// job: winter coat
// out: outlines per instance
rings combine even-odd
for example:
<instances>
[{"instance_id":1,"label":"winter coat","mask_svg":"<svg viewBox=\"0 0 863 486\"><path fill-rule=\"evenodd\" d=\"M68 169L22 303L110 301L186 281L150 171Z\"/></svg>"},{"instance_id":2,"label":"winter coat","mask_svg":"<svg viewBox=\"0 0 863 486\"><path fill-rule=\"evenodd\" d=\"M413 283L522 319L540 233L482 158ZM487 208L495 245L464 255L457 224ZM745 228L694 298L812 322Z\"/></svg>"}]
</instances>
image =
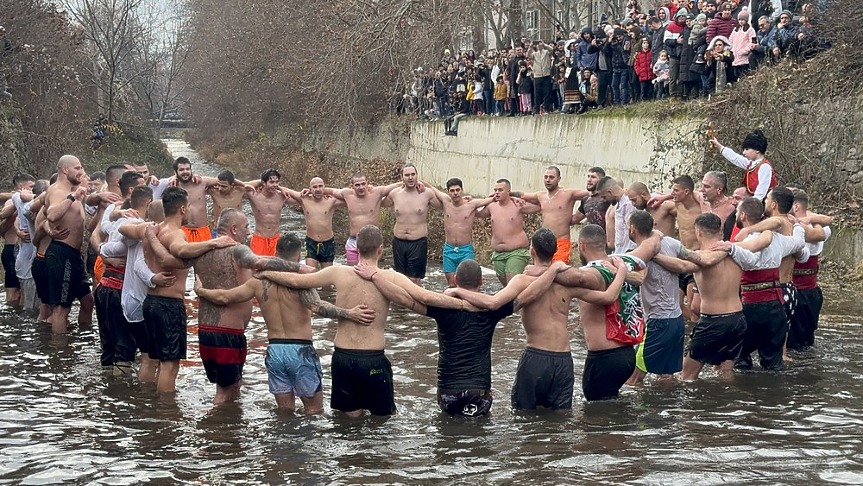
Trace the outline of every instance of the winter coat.
<instances>
[{"instance_id":1,"label":"winter coat","mask_svg":"<svg viewBox=\"0 0 863 486\"><path fill-rule=\"evenodd\" d=\"M744 30L739 28L733 31L728 39L731 41L731 49L734 55L734 66L749 65L750 46L754 37L756 37L756 31L750 26L748 30Z\"/></svg>"},{"instance_id":2,"label":"winter coat","mask_svg":"<svg viewBox=\"0 0 863 486\"><path fill-rule=\"evenodd\" d=\"M585 68L589 68L592 72L596 70L597 59L598 53L588 53L591 43L583 39L583 34L588 31L593 39L591 28L585 27L582 31L582 37L578 42L576 53L576 64L579 71L583 71Z\"/></svg>"},{"instance_id":3,"label":"winter coat","mask_svg":"<svg viewBox=\"0 0 863 486\"><path fill-rule=\"evenodd\" d=\"M665 48L664 44L665 28L666 27L662 27L656 31L651 34L651 48L652 58L654 63L658 60L660 52Z\"/></svg>"},{"instance_id":4,"label":"winter coat","mask_svg":"<svg viewBox=\"0 0 863 486\"><path fill-rule=\"evenodd\" d=\"M640 51L636 54L633 68L635 71L639 81L643 82L652 80L654 76L652 69L652 53L649 51Z\"/></svg>"},{"instance_id":5,"label":"winter coat","mask_svg":"<svg viewBox=\"0 0 863 486\"><path fill-rule=\"evenodd\" d=\"M676 23L672 23L666 27L663 41L664 43L665 49L670 58L680 59L681 49L683 44L678 43L677 39L681 36L686 28L685 25L681 25Z\"/></svg>"},{"instance_id":6,"label":"winter coat","mask_svg":"<svg viewBox=\"0 0 863 486\"><path fill-rule=\"evenodd\" d=\"M721 17L721 15L717 15L713 19L709 21L706 36L706 40L709 44L712 40L714 38L718 36L729 37L737 25L737 21L733 17L726 20Z\"/></svg>"},{"instance_id":7,"label":"winter coat","mask_svg":"<svg viewBox=\"0 0 863 486\"><path fill-rule=\"evenodd\" d=\"M612 44L611 48L612 52L612 66L613 72L622 72L628 69L632 44L630 36L627 36L618 43Z\"/></svg>"},{"instance_id":8,"label":"winter coat","mask_svg":"<svg viewBox=\"0 0 863 486\"><path fill-rule=\"evenodd\" d=\"M680 47L679 71L678 78L679 82L682 83L693 82L700 79L701 77L691 71L691 66L694 64L696 51L689 41L691 34L691 29L686 28L683 33L684 43Z\"/></svg>"}]
</instances>

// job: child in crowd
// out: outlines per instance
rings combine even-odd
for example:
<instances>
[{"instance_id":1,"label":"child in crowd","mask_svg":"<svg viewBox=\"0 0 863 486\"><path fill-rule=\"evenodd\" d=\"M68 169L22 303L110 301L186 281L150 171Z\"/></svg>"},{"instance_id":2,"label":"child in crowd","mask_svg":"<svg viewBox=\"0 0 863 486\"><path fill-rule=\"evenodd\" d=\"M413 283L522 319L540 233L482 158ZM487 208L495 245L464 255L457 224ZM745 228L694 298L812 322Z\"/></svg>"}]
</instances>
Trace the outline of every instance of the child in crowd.
<instances>
[{"instance_id":1,"label":"child in crowd","mask_svg":"<svg viewBox=\"0 0 863 486\"><path fill-rule=\"evenodd\" d=\"M521 115L526 115L532 113L532 99L533 89L532 72L530 68L524 60L519 61L519 74L517 75L516 82L517 85L521 111Z\"/></svg>"},{"instance_id":2,"label":"child in crowd","mask_svg":"<svg viewBox=\"0 0 863 486\"><path fill-rule=\"evenodd\" d=\"M694 60L690 66L690 71L696 76L700 78L700 82L701 92L706 93L708 84L706 74L705 76L706 64L705 56L707 45L706 39L707 27L707 18L705 14L701 12L695 19L691 31L689 39L689 43L695 54Z\"/></svg>"},{"instance_id":3,"label":"child in crowd","mask_svg":"<svg viewBox=\"0 0 863 486\"><path fill-rule=\"evenodd\" d=\"M482 83L475 78L472 82L472 91L473 97L471 105L471 113L475 115L483 115L484 100L483 95Z\"/></svg>"},{"instance_id":4,"label":"child in crowd","mask_svg":"<svg viewBox=\"0 0 863 486\"><path fill-rule=\"evenodd\" d=\"M659 57L653 67L653 73L656 77L653 81L655 88L656 99L661 99L668 96L668 89L670 78L670 69L667 52L664 50L660 52Z\"/></svg>"},{"instance_id":5,"label":"child in crowd","mask_svg":"<svg viewBox=\"0 0 863 486\"><path fill-rule=\"evenodd\" d=\"M640 94L641 100L647 100L652 98L651 94L652 81L655 76L651 67L652 59L652 55L649 37L644 37L641 41L641 47L635 57L633 67L640 84Z\"/></svg>"},{"instance_id":6,"label":"child in crowd","mask_svg":"<svg viewBox=\"0 0 863 486\"><path fill-rule=\"evenodd\" d=\"M750 45L757 42L757 35L755 30L749 23L750 16L748 10L745 6L742 11L738 14L738 24L732 32L729 37L731 44L731 50L735 56L732 65L735 71L734 77L739 78L749 72Z\"/></svg>"},{"instance_id":7,"label":"child in crowd","mask_svg":"<svg viewBox=\"0 0 863 486\"><path fill-rule=\"evenodd\" d=\"M505 109L505 102L507 95L507 87L504 81L504 75L498 75L494 90L494 96L495 105L494 116L501 116Z\"/></svg>"},{"instance_id":8,"label":"child in crowd","mask_svg":"<svg viewBox=\"0 0 863 486\"><path fill-rule=\"evenodd\" d=\"M582 73L582 83L580 89L582 96L582 103L580 108L580 112L584 112L588 108L597 108L598 90L598 79L596 75L592 73L590 69L584 69Z\"/></svg>"}]
</instances>

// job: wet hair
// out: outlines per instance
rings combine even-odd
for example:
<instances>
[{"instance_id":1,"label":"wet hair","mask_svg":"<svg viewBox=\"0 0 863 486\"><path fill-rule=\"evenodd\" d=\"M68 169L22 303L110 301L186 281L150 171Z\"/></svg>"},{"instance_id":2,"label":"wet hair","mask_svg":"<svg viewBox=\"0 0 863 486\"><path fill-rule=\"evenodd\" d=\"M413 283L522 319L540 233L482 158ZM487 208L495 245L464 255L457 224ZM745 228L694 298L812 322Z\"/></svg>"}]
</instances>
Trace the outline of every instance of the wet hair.
<instances>
[{"instance_id":1,"label":"wet hair","mask_svg":"<svg viewBox=\"0 0 863 486\"><path fill-rule=\"evenodd\" d=\"M49 188L50 182L43 179L35 180L34 186L32 191L35 197L37 196Z\"/></svg>"},{"instance_id":2,"label":"wet hair","mask_svg":"<svg viewBox=\"0 0 863 486\"><path fill-rule=\"evenodd\" d=\"M459 186L457 187L463 188L463 184L461 179L457 178L450 178L446 183L446 188L448 189L452 187L453 186Z\"/></svg>"},{"instance_id":3,"label":"wet hair","mask_svg":"<svg viewBox=\"0 0 863 486\"><path fill-rule=\"evenodd\" d=\"M298 236L290 232L288 232L281 235L278 240L276 246L276 256L286 260L294 260L301 250L302 246L302 242Z\"/></svg>"},{"instance_id":4,"label":"wet hair","mask_svg":"<svg viewBox=\"0 0 863 486\"><path fill-rule=\"evenodd\" d=\"M503 178L497 180L496 183L503 183L508 187L506 188L511 189L511 182L507 179Z\"/></svg>"},{"instance_id":5,"label":"wet hair","mask_svg":"<svg viewBox=\"0 0 863 486\"><path fill-rule=\"evenodd\" d=\"M118 184L122 196L125 197L130 189L138 185L139 180L143 178L143 176L141 173L134 171L127 171L122 174L119 180Z\"/></svg>"},{"instance_id":6,"label":"wet hair","mask_svg":"<svg viewBox=\"0 0 863 486\"><path fill-rule=\"evenodd\" d=\"M275 169L271 168L263 172L261 176L261 181L264 182L268 182L270 178L274 176L281 180L281 175L279 171Z\"/></svg>"},{"instance_id":7,"label":"wet hair","mask_svg":"<svg viewBox=\"0 0 863 486\"><path fill-rule=\"evenodd\" d=\"M122 176L128 169L127 169L125 164L115 164L107 168L105 172L106 176L105 179L108 184L116 184Z\"/></svg>"},{"instance_id":8,"label":"wet hair","mask_svg":"<svg viewBox=\"0 0 863 486\"><path fill-rule=\"evenodd\" d=\"M531 244L539 261L544 263L550 261L553 257L557 250L557 239L552 231L547 228L541 228L532 235Z\"/></svg>"},{"instance_id":9,"label":"wet hair","mask_svg":"<svg viewBox=\"0 0 863 486\"><path fill-rule=\"evenodd\" d=\"M642 236L648 236L652 233L654 226L654 219L646 210L637 210L631 213L629 222L630 226L635 229L638 234Z\"/></svg>"},{"instance_id":10,"label":"wet hair","mask_svg":"<svg viewBox=\"0 0 863 486\"><path fill-rule=\"evenodd\" d=\"M382 235L380 230L377 226L371 225L366 225L357 233L357 249L361 257L369 258L374 256L378 249L382 245L383 241Z\"/></svg>"},{"instance_id":11,"label":"wet hair","mask_svg":"<svg viewBox=\"0 0 863 486\"><path fill-rule=\"evenodd\" d=\"M418 170L416 166L412 163L405 163L402 167L400 172L403 174L405 169L410 168L414 168L415 172L418 173Z\"/></svg>"},{"instance_id":12,"label":"wet hair","mask_svg":"<svg viewBox=\"0 0 863 486\"><path fill-rule=\"evenodd\" d=\"M17 187L17 185L23 183L37 180L33 176L27 173L18 173L12 178L13 185Z\"/></svg>"},{"instance_id":13,"label":"wet hair","mask_svg":"<svg viewBox=\"0 0 863 486\"><path fill-rule=\"evenodd\" d=\"M546 168L546 171L550 170L554 170L557 176L558 177L562 176L561 175L559 168L557 166L551 165Z\"/></svg>"},{"instance_id":14,"label":"wet hair","mask_svg":"<svg viewBox=\"0 0 863 486\"><path fill-rule=\"evenodd\" d=\"M707 212L709 213L703 213L696 218L694 225L704 233L710 235L715 235L720 233L722 226L722 221L716 214Z\"/></svg>"},{"instance_id":15,"label":"wet hair","mask_svg":"<svg viewBox=\"0 0 863 486\"><path fill-rule=\"evenodd\" d=\"M100 180L104 181L106 176L104 172L99 171L94 173L90 175L90 180Z\"/></svg>"},{"instance_id":16,"label":"wet hair","mask_svg":"<svg viewBox=\"0 0 863 486\"><path fill-rule=\"evenodd\" d=\"M218 180L226 182L230 184L234 184L235 182L235 177L234 175L231 171L227 170L223 170L225 171L220 172L217 177Z\"/></svg>"},{"instance_id":17,"label":"wet hair","mask_svg":"<svg viewBox=\"0 0 863 486\"><path fill-rule=\"evenodd\" d=\"M167 187L164 191L161 198L163 205L165 217L175 216L179 212L180 208L185 206L188 202L188 194L186 190L179 187L174 186L170 187Z\"/></svg>"},{"instance_id":18,"label":"wet hair","mask_svg":"<svg viewBox=\"0 0 863 486\"><path fill-rule=\"evenodd\" d=\"M792 190L794 199L794 203L799 203L804 209L808 208L809 199L808 195L805 190L796 188Z\"/></svg>"},{"instance_id":19,"label":"wet hair","mask_svg":"<svg viewBox=\"0 0 863 486\"><path fill-rule=\"evenodd\" d=\"M601 192L611 188L612 187L617 184L617 181L613 178L609 176L604 176L599 179L595 186L596 191Z\"/></svg>"},{"instance_id":20,"label":"wet hair","mask_svg":"<svg viewBox=\"0 0 863 486\"><path fill-rule=\"evenodd\" d=\"M761 201L754 197L745 197L738 205L737 212L746 215L747 219L752 223L758 222L762 219L764 211L764 207Z\"/></svg>"},{"instance_id":21,"label":"wet hair","mask_svg":"<svg viewBox=\"0 0 863 486\"><path fill-rule=\"evenodd\" d=\"M596 249L600 249L604 251L606 247L606 234L602 227L594 224L588 224L579 232L578 239L579 242L584 242L589 247Z\"/></svg>"},{"instance_id":22,"label":"wet hair","mask_svg":"<svg viewBox=\"0 0 863 486\"><path fill-rule=\"evenodd\" d=\"M160 200L154 200L149 206L147 212L147 220L154 222L160 222L164 220L164 211L163 202Z\"/></svg>"},{"instance_id":23,"label":"wet hair","mask_svg":"<svg viewBox=\"0 0 863 486\"><path fill-rule=\"evenodd\" d=\"M603 168L597 166L595 167L591 167L588 171L588 173L592 173L600 175L600 177L604 177L607 175L606 174Z\"/></svg>"},{"instance_id":24,"label":"wet hair","mask_svg":"<svg viewBox=\"0 0 863 486\"><path fill-rule=\"evenodd\" d=\"M184 157L181 156L176 159L173 164L173 169L176 173L178 169L179 165L183 164L184 165L189 165L191 168L191 162L188 158Z\"/></svg>"},{"instance_id":25,"label":"wet hair","mask_svg":"<svg viewBox=\"0 0 863 486\"><path fill-rule=\"evenodd\" d=\"M727 174L722 171L710 171L705 174L705 177L708 177L714 180L721 187L721 191L724 195L727 190Z\"/></svg>"},{"instance_id":26,"label":"wet hair","mask_svg":"<svg viewBox=\"0 0 863 486\"><path fill-rule=\"evenodd\" d=\"M153 192L151 188L145 185L139 185L132 190L129 200L131 207L135 208L139 208L143 206L147 202L153 200Z\"/></svg>"},{"instance_id":27,"label":"wet hair","mask_svg":"<svg viewBox=\"0 0 863 486\"><path fill-rule=\"evenodd\" d=\"M790 189L784 187L778 186L773 188L770 194L772 201L776 203L781 214L786 214L792 210L794 200L794 196Z\"/></svg>"},{"instance_id":28,"label":"wet hair","mask_svg":"<svg viewBox=\"0 0 863 486\"><path fill-rule=\"evenodd\" d=\"M687 175L681 175L673 180L672 183L681 186L684 190L688 190L693 193L695 187L693 179Z\"/></svg>"},{"instance_id":29,"label":"wet hair","mask_svg":"<svg viewBox=\"0 0 863 486\"><path fill-rule=\"evenodd\" d=\"M120 207L121 210L130 209L132 208L131 201L130 199L125 199Z\"/></svg>"},{"instance_id":30,"label":"wet hair","mask_svg":"<svg viewBox=\"0 0 863 486\"><path fill-rule=\"evenodd\" d=\"M221 211L219 218L217 227L219 235L227 235L229 231L230 226L234 224L243 214L238 208L226 208Z\"/></svg>"},{"instance_id":31,"label":"wet hair","mask_svg":"<svg viewBox=\"0 0 863 486\"><path fill-rule=\"evenodd\" d=\"M458 266L456 270L455 277L457 282L460 287L468 289L474 289L479 287L482 282L482 270L480 265L474 260L463 260Z\"/></svg>"}]
</instances>

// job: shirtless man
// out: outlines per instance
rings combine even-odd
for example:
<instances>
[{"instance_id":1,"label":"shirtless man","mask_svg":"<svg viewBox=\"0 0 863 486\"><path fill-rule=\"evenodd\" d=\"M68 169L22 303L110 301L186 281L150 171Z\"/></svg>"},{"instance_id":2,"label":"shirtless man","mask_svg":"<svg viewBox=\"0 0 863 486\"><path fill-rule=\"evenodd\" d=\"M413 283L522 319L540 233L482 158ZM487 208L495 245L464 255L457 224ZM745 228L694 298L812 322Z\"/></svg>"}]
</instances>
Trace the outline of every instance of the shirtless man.
<instances>
[{"instance_id":1,"label":"shirtless man","mask_svg":"<svg viewBox=\"0 0 863 486\"><path fill-rule=\"evenodd\" d=\"M85 270L81 253L84 229L84 212L83 203L88 191L81 184L85 174L83 166L78 158L70 155L63 155L57 163L58 178L57 183L48 188L46 199L46 215L49 222L60 231L69 230L65 237L54 239L47 248L45 257L48 274L52 283L48 288L46 304L53 307L50 319L53 334L63 334L67 333L68 317L72 302L76 299L81 300L82 308L86 306L92 311L93 299Z\"/></svg>"},{"instance_id":2,"label":"shirtless man","mask_svg":"<svg viewBox=\"0 0 863 486\"><path fill-rule=\"evenodd\" d=\"M332 388L331 407L352 417L359 417L364 409L373 415L386 416L395 412L392 371L391 364L384 354L385 342L384 328L389 310L389 300L378 291L374 283L362 279L349 266L331 266L313 274L303 275L289 273L261 272L260 277L277 284L294 288L317 288L327 286L336 286L336 305L343 308L350 308L365 303L376 315L371 325L362 325L342 318L338 319L338 328L333 341L335 346L332 358ZM358 230L356 241L360 262L376 267L382 251L382 234L376 226L369 225ZM389 273L380 278L393 278ZM365 196L365 183L362 188Z\"/></svg>"},{"instance_id":3,"label":"shirtless man","mask_svg":"<svg viewBox=\"0 0 863 486\"><path fill-rule=\"evenodd\" d=\"M299 200L304 212L306 224L306 236L305 240L306 258L306 264L316 268L320 265L321 269L332 266L335 258L335 244L332 223L334 213L336 208L346 206L344 201L324 194L325 185L323 179L315 176L310 182L309 195Z\"/></svg>"},{"instance_id":4,"label":"shirtless man","mask_svg":"<svg viewBox=\"0 0 863 486\"><path fill-rule=\"evenodd\" d=\"M150 358L159 360L159 371L156 379L158 393L173 393L176 389L176 382L180 360L186 358L187 320L184 298L185 294L185 286L188 270L184 265L178 265L157 251L160 245L154 245L150 238L143 239L146 265L155 273L172 272L176 278L175 283L168 287L158 287L149 289L143 304L143 312L147 333L150 340ZM180 187L167 187L161 197L166 220L156 226L158 243L166 248L174 259L186 260L197 258L209 251L236 245L236 241L226 236L199 242L186 242L184 227L187 223L191 205L186 190Z\"/></svg>"},{"instance_id":5,"label":"shirtless man","mask_svg":"<svg viewBox=\"0 0 863 486\"><path fill-rule=\"evenodd\" d=\"M511 197L511 182L506 179L498 179L494 188L494 201L477 212L477 217L484 218L490 217L492 222L492 261L497 276L502 286L506 286L515 275L522 273L529 262L530 256L528 249L529 243L524 228L524 214L536 214L541 210L540 206L528 203L520 205L515 203Z\"/></svg>"},{"instance_id":6,"label":"shirtless man","mask_svg":"<svg viewBox=\"0 0 863 486\"><path fill-rule=\"evenodd\" d=\"M35 253L32 258L29 275L35 287L36 296L39 303L39 313L37 317L37 323L50 323L52 308L45 303L47 296L48 288L51 284L45 262L45 254L48 247L54 238L62 238L68 230L59 232L52 228L47 219L44 202L49 181L45 180L37 180L33 186L34 203L30 207L31 216L35 205L43 205L37 212L33 226L34 232L30 242L35 248ZM21 263L26 266L26 261Z\"/></svg>"},{"instance_id":7,"label":"shirtless man","mask_svg":"<svg viewBox=\"0 0 863 486\"><path fill-rule=\"evenodd\" d=\"M217 175L218 184L208 189L208 195L212 198L213 232L213 236L217 238L217 227L222 210L228 208L241 209L243 199L247 190L236 185L236 179L231 171L225 170Z\"/></svg>"},{"instance_id":8,"label":"shirtless man","mask_svg":"<svg viewBox=\"0 0 863 486\"><path fill-rule=\"evenodd\" d=\"M463 194L463 182L457 178L450 178L446 184L448 194L443 193L433 186L429 186L436 195L442 205L444 216L445 241L443 251L443 269L449 287L456 287L455 272L462 261L476 259L472 239L473 223L479 209L491 203L495 199L489 198L478 200L467 200Z\"/></svg>"},{"instance_id":9,"label":"shirtless man","mask_svg":"<svg viewBox=\"0 0 863 486\"><path fill-rule=\"evenodd\" d=\"M614 178L607 176L600 179L597 183L597 194L608 202L610 205L608 212L612 213L614 217L614 253L619 254L623 254L636 247L635 243L630 240L628 236L628 224L630 215L635 209L630 199L624 190Z\"/></svg>"},{"instance_id":10,"label":"shirtless man","mask_svg":"<svg viewBox=\"0 0 863 486\"><path fill-rule=\"evenodd\" d=\"M208 190L219 183L217 178L193 175L192 165L187 157L178 157L174 163L175 179L172 183L176 186L184 189L187 194L189 205L182 229L186 236L185 240L191 243L208 241L212 239L207 211L207 202L206 197ZM240 187L247 186L239 181L235 181L233 185Z\"/></svg>"},{"instance_id":11,"label":"shirtless man","mask_svg":"<svg viewBox=\"0 0 863 486\"><path fill-rule=\"evenodd\" d=\"M337 307L322 301L314 288L299 291L273 284L268 280L250 278L240 285L232 288L223 285L221 289L204 288L200 278L196 278L195 292L200 299L200 305L214 308L221 320L226 321L229 313L238 314L247 321L252 309L251 298L256 297L267 326L268 344L265 363L267 369L270 392L274 395L279 408L294 409L296 396L301 399L306 414L320 413L323 409L321 364L312 342L311 311L323 317L355 322L364 325L374 322L375 313L362 303L348 310ZM286 233L279 238L276 256L288 263L297 264L300 258L302 242L293 233ZM249 260L256 258L244 244L232 248L244 248L243 252Z\"/></svg>"},{"instance_id":12,"label":"shirtless man","mask_svg":"<svg viewBox=\"0 0 863 486\"><path fill-rule=\"evenodd\" d=\"M548 166L545 172L544 177L545 192L526 193L521 196L527 202L539 205L541 209L543 226L552 230L557 238L557 252L554 256L554 261L560 261L568 264L570 260L571 246L570 228L572 220L574 206L576 202L581 201L590 195L589 191L581 189L568 189L560 187L561 176L558 166Z\"/></svg>"},{"instance_id":13,"label":"shirtless man","mask_svg":"<svg viewBox=\"0 0 863 486\"><path fill-rule=\"evenodd\" d=\"M279 238L282 209L286 204L298 204L298 201L284 192L279 185L281 176L278 170L268 169L261 174L262 187L261 191L248 191L245 197L249 200L255 222L255 228L250 241L249 246L255 254L263 256L274 256L276 252L276 244ZM299 193L295 194L299 198Z\"/></svg>"},{"instance_id":14,"label":"shirtless man","mask_svg":"<svg viewBox=\"0 0 863 486\"><path fill-rule=\"evenodd\" d=\"M452 415L479 416L489 413L493 400L491 388L491 349L493 333L498 322L531 301L521 300L541 295L549 288L558 270L568 268L559 262L553 271L544 272L544 278L523 277L525 281L534 280L517 298L498 306L493 310L481 310L471 306L465 308L464 301L427 290L408 282L404 276L397 275L391 280L379 277L375 282L378 289L389 299L419 314L431 317L437 322L440 353L438 363L438 403L441 410ZM477 293L482 285L482 269L474 260L464 260L457 269L457 282L460 289ZM364 278L374 281L374 275L384 273L365 265L357 265L354 270Z\"/></svg>"},{"instance_id":15,"label":"shirtless man","mask_svg":"<svg viewBox=\"0 0 863 486\"><path fill-rule=\"evenodd\" d=\"M36 229L35 218L40 212L36 205L44 206L44 192L48 186L45 180L40 181L24 181L21 185L21 189L12 195L12 207L3 209L4 216L8 214L15 218L13 222L18 240L18 248L14 258L14 272L19 282L21 293L22 310L29 311L41 310L38 322L44 322L50 315L45 312L46 307L41 301L38 290L40 284L48 284L47 279L43 281L37 281L32 272L32 265L36 258ZM40 211L44 215L44 208Z\"/></svg>"},{"instance_id":16,"label":"shirtless man","mask_svg":"<svg viewBox=\"0 0 863 486\"><path fill-rule=\"evenodd\" d=\"M527 337L527 346L520 360L512 392L512 407L518 409L533 410L538 406L553 409L571 409L574 380L568 324L570 303L573 298L583 299L580 308L590 351L594 332L590 332L582 304L594 303L602 309L602 337L605 338L605 305L612 305L617 299L627 272L626 265L616 260L615 276L608 288L602 275L596 269L568 269L557 275L555 283L522 310L522 320ZM456 290L450 292L480 307L491 308L517 297L524 298L521 292L535 277L520 274L506 287L492 297ZM538 267L545 267L551 264L551 259L556 250L556 237L550 230L544 228L537 231L532 238L531 253ZM616 396L617 391L633 371L635 356L631 346L624 346L631 354L632 367L626 367L626 376L621 372L614 393L596 393L589 385L596 376L584 376L585 398L593 400ZM598 252L605 261L605 235L597 225L586 225L579 234L580 253L586 236L597 235ZM568 285L559 283L564 276L569 274ZM590 369L586 362L585 373Z\"/></svg>"},{"instance_id":17,"label":"shirtless man","mask_svg":"<svg viewBox=\"0 0 863 486\"><path fill-rule=\"evenodd\" d=\"M376 226L380 224L380 210L383 200L394 189L401 186L401 182L380 188L374 188L368 184L365 175L358 173L351 178L351 188L337 189L325 188L324 193L335 197L345 202L349 216L350 234L345 246L347 261L348 265L355 265L359 260L356 238L360 229L368 225ZM417 191L424 190L424 186L418 186Z\"/></svg>"},{"instance_id":18,"label":"shirtless man","mask_svg":"<svg viewBox=\"0 0 863 486\"><path fill-rule=\"evenodd\" d=\"M586 188L590 195L582 199L581 203L577 211L572 216L570 224L575 225L586 219L588 224L597 224L605 230L605 216L610 204L605 199L598 195L596 189L596 185L600 178L607 176L603 168L599 167L593 167L588 170Z\"/></svg>"},{"instance_id":19,"label":"shirtless man","mask_svg":"<svg viewBox=\"0 0 863 486\"><path fill-rule=\"evenodd\" d=\"M2 263L5 274L4 288L6 292L6 304L18 308L23 304L20 283L15 270L16 256L19 242L18 229L15 224L17 214L13 200L11 198L4 203L2 214L0 214L5 231L3 232L4 244L2 252ZM13 177L13 184L15 191L19 191L31 182L35 182L35 178L29 174L21 173Z\"/></svg>"},{"instance_id":20,"label":"shirtless man","mask_svg":"<svg viewBox=\"0 0 863 486\"><path fill-rule=\"evenodd\" d=\"M734 220L729 220L730 216L734 211L736 207L733 199L726 196L727 186L727 176L724 172L718 171L709 171L703 177L700 191L702 196L703 202L709 206L709 212L717 215L722 222L722 230L725 235L727 224L734 224Z\"/></svg>"},{"instance_id":21,"label":"shirtless man","mask_svg":"<svg viewBox=\"0 0 863 486\"><path fill-rule=\"evenodd\" d=\"M673 237L677 234L676 222L669 210L675 206L673 204L667 205L663 204L656 207L649 206L649 202L652 196L649 191L647 185L641 182L634 182L627 190L627 194L635 208L639 210L646 210L651 216L654 221L655 228L666 236Z\"/></svg>"},{"instance_id":22,"label":"shirtless man","mask_svg":"<svg viewBox=\"0 0 863 486\"><path fill-rule=\"evenodd\" d=\"M700 313L698 322L693 329L685 353L681 378L688 381L697 379L705 363L716 366L723 370L730 370L743 347L747 326L739 293L742 268L724 252L701 250L692 253L684 248L677 254L687 259L682 260L663 252L654 257L654 261L669 271L680 274L692 273L700 290ZM701 248L710 248L722 240L722 221L715 213L704 213L695 220L696 237Z\"/></svg>"}]
</instances>

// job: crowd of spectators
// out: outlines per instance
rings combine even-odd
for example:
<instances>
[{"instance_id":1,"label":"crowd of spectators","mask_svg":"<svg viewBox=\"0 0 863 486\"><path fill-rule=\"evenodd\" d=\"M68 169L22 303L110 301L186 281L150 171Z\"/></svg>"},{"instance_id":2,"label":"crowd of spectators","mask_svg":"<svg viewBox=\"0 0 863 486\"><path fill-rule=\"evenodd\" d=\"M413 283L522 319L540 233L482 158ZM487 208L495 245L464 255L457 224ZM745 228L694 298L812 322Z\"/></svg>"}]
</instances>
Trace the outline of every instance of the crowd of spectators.
<instances>
[{"instance_id":1,"label":"crowd of spectators","mask_svg":"<svg viewBox=\"0 0 863 486\"><path fill-rule=\"evenodd\" d=\"M616 21L603 20L600 25L569 33L567 39L558 27L555 41L532 40L524 36L510 48L477 52L472 50L456 54L446 49L438 66L430 69L416 68L413 80L394 99L393 111L447 121L447 135L456 135L458 119L466 116L519 116L552 113L578 114L588 110L668 97L682 100L703 97L724 89L763 65L768 65L786 57L800 63L830 45L818 36L818 14L812 4L783 4L782 0L753 0L749 2L705 0L701 1L677 0L645 13L631 0L626 18Z\"/></svg>"}]
</instances>

